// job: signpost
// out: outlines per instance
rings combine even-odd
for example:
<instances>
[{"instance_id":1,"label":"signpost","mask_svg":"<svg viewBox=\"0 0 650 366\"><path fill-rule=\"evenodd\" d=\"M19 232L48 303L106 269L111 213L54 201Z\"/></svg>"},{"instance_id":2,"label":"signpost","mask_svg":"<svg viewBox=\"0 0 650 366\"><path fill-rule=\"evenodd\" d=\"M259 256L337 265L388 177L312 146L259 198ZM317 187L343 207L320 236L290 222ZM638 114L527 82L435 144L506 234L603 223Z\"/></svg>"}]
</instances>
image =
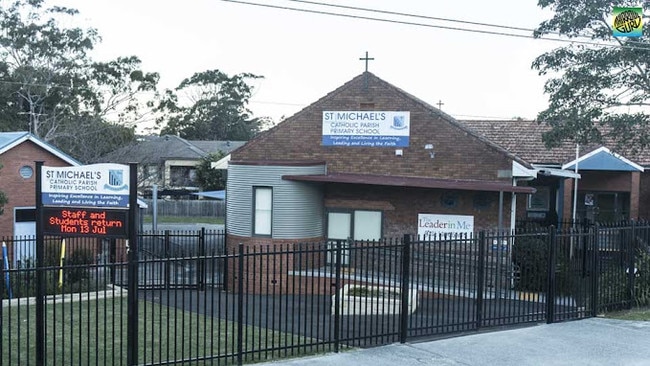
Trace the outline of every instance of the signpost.
<instances>
[{"instance_id":1,"label":"signpost","mask_svg":"<svg viewBox=\"0 0 650 366\"><path fill-rule=\"evenodd\" d=\"M44 327L45 285L43 269L44 265L44 236L79 237L113 238L126 239L128 256L128 274L129 278L128 291L128 317L137 319L129 322L127 332L127 365L134 365L138 363L137 351L138 343L137 321L138 307L137 301L138 263L136 222L137 206L137 164L126 165L109 163L67 167L54 167L44 166L42 162L36 162L36 255L37 263L36 330L36 365L45 365L45 341Z\"/></svg>"}]
</instances>

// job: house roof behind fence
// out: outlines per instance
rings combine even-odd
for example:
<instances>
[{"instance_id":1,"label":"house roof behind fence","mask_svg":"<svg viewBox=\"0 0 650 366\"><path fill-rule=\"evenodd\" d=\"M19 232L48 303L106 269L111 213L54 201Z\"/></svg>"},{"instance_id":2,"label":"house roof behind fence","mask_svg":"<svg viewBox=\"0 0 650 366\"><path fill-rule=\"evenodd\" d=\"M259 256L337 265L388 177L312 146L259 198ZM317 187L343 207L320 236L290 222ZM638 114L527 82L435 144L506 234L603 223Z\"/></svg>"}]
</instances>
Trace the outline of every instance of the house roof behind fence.
<instances>
[{"instance_id":1,"label":"house roof behind fence","mask_svg":"<svg viewBox=\"0 0 650 366\"><path fill-rule=\"evenodd\" d=\"M148 136L134 143L107 154L101 158L101 162L107 162L126 163L131 161L135 161L144 164L152 164L167 160L197 160L206 156L211 153L215 153L221 151L226 154L245 143L242 141L189 141L174 135L166 135L164 136Z\"/></svg>"}]
</instances>

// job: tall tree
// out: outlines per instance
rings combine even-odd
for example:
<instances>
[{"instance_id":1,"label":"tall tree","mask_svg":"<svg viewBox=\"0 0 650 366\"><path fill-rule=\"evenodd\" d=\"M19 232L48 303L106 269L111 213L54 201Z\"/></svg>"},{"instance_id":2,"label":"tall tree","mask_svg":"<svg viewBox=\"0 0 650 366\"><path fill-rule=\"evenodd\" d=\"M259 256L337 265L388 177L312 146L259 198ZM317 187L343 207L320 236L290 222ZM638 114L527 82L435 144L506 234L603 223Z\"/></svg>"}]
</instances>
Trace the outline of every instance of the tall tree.
<instances>
[{"instance_id":1,"label":"tall tree","mask_svg":"<svg viewBox=\"0 0 650 366\"><path fill-rule=\"evenodd\" d=\"M45 7L45 0L13 0L3 2L0 12L0 119L0 128L7 130L29 130L37 136L60 147L67 152L72 152L75 148L66 145L66 141L76 141L80 139L96 139L96 135L87 134L88 129L83 128L95 123L94 130L111 123L116 124L112 129L103 129L102 142L122 143L120 138L128 134L143 117L143 112L154 103L142 97L142 92L155 92L158 77L157 73L145 73L140 70L140 60L136 57L123 57L107 62L93 62L88 53L100 41L96 30L61 26L59 21L78 15L77 10L57 6ZM83 161L88 157L83 154L75 156ZM98 146L88 143L89 149Z\"/></svg>"},{"instance_id":2,"label":"tall tree","mask_svg":"<svg viewBox=\"0 0 650 366\"><path fill-rule=\"evenodd\" d=\"M210 154L201 159L196 166L196 182L203 191L222 190L226 188L226 170L221 170L213 169L211 165L213 162L217 162L226 155L222 152Z\"/></svg>"},{"instance_id":3,"label":"tall tree","mask_svg":"<svg viewBox=\"0 0 650 366\"><path fill-rule=\"evenodd\" d=\"M248 103L253 91L250 81L261 78L261 76L245 73L230 76L219 70L210 70L196 73L191 77L183 80L174 91L167 90L157 110L163 114L158 120L159 125L164 125L160 134L174 134L190 140L248 140L264 127L268 121L263 118L255 118L247 107Z\"/></svg>"},{"instance_id":4,"label":"tall tree","mask_svg":"<svg viewBox=\"0 0 650 366\"><path fill-rule=\"evenodd\" d=\"M643 15L644 29L642 38L622 38L613 36L611 20L614 6L638 6L639 0L608 1L604 0L539 0L538 4L541 8L554 10L553 18L540 23L535 35L556 34L570 38L599 44L571 44L546 53L536 58L532 66L542 75L553 76L545 83L545 92L549 97L549 106L537 116L540 121L548 124L553 128L543 136L547 147L556 146L566 140L582 144L607 140L614 141L617 145L635 151L646 148L650 145L650 71L650 1L646 0Z\"/></svg>"}]
</instances>

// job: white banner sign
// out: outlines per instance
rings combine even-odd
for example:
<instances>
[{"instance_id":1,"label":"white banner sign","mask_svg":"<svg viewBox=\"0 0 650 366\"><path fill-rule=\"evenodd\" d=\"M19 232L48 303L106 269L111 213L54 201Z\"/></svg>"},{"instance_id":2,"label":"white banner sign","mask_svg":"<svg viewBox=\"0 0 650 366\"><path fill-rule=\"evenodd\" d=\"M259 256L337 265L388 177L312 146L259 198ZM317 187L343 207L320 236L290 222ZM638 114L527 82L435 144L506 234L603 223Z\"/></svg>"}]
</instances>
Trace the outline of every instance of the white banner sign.
<instances>
[{"instance_id":1,"label":"white banner sign","mask_svg":"<svg viewBox=\"0 0 650 366\"><path fill-rule=\"evenodd\" d=\"M462 234L471 237L474 231L474 217L467 215L452 215L430 214L418 214L418 236L421 238L426 239L426 237L438 236L442 234Z\"/></svg>"},{"instance_id":2,"label":"white banner sign","mask_svg":"<svg viewBox=\"0 0 650 366\"><path fill-rule=\"evenodd\" d=\"M129 165L110 164L98 164L70 167L55 167L43 166L41 176L43 205L64 206L99 207L128 207L129 199Z\"/></svg>"},{"instance_id":3,"label":"white banner sign","mask_svg":"<svg viewBox=\"0 0 650 366\"><path fill-rule=\"evenodd\" d=\"M410 130L410 112L404 111L324 111L323 115L322 128L322 146L382 147L408 147Z\"/></svg>"}]
</instances>

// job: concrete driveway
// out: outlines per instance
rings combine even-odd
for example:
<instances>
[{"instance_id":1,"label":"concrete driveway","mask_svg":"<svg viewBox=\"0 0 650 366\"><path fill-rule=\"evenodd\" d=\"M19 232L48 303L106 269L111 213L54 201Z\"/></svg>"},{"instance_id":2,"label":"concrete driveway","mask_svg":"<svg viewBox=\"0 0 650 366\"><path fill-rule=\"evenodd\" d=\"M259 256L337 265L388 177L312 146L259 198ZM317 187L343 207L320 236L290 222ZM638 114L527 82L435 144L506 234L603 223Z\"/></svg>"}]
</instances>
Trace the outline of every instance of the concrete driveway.
<instances>
[{"instance_id":1,"label":"concrete driveway","mask_svg":"<svg viewBox=\"0 0 650 366\"><path fill-rule=\"evenodd\" d=\"M345 365L364 366L393 365L405 366L438 365L498 366L578 365L618 365L633 366L650 365L650 322L639 322L597 318L546 325L540 325L517 329L476 334L456 337L429 342L397 344L387 346L291 360L283 360L256 365L329 366L341 366Z\"/></svg>"}]
</instances>

